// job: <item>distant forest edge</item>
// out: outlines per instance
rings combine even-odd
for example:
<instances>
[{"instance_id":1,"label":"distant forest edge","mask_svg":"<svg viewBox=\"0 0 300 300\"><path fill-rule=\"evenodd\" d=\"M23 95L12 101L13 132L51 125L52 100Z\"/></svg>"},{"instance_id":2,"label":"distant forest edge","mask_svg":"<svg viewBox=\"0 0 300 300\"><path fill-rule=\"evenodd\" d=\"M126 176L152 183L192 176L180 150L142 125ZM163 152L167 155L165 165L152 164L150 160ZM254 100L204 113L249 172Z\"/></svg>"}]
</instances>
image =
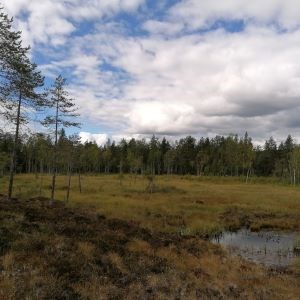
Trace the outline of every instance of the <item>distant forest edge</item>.
<instances>
[{"instance_id":1,"label":"distant forest edge","mask_svg":"<svg viewBox=\"0 0 300 300\"><path fill-rule=\"evenodd\" d=\"M109 141L101 147L94 142L81 143L78 135L67 137L64 130L60 130L57 145L57 173L66 174L70 172L83 173L114 173L149 174L153 175L166 174L225 176L275 176L291 184L297 184L300 180L300 146L296 144L290 135L278 145L272 137L267 140L263 146L254 146L247 132L243 138L237 135L223 136L217 136L213 138L202 138L198 140L190 135L171 144L166 138L159 139L153 135L150 141L133 139L129 140L124 139L119 143ZM40 133L20 136L16 166L17 173L49 173L53 172L54 150L55 145L52 136ZM0 171L2 175L9 171L9 158L14 141L14 135L0 131Z\"/></svg>"}]
</instances>

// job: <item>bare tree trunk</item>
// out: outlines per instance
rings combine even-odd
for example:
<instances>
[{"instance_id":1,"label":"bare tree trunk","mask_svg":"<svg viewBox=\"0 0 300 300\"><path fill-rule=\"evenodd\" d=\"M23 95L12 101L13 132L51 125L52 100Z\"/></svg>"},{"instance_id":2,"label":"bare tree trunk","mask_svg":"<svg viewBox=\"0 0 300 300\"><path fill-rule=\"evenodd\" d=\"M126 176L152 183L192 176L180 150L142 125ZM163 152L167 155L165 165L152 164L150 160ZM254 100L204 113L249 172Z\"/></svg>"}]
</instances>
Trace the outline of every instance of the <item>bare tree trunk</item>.
<instances>
[{"instance_id":1,"label":"bare tree trunk","mask_svg":"<svg viewBox=\"0 0 300 300\"><path fill-rule=\"evenodd\" d=\"M40 164L40 183L39 196L43 195L42 194L43 178L43 172L44 174L43 165L43 161L41 161Z\"/></svg>"},{"instance_id":2,"label":"bare tree trunk","mask_svg":"<svg viewBox=\"0 0 300 300\"><path fill-rule=\"evenodd\" d=\"M295 188L296 185L296 171L294 168L293 173L293 184Z\"/></svg>"},{"instance_id":3,"label":"bare tree trunk","mask_svg":"<svg viewBox=\"0 0 300 300\"><path fill-rule=\"evenodd\" d=\"M54 154L53 170L52 183L51 198L51 202L53 202L54 198L56 181L57 165L57 151L58 133L58 118L59 102L57 98L56 113L56 119L55 136Z\"/></svg>"},{"instance_id":4,"label":"bare tree trunk","mask_svg":"<svg viewBox=\"0 0 300 300\"><path fill-rule=\"evenodd\" d=\"M78 178L79 192L82 193L81 177L81 174L79 170L78 173Z\"/></svg>"},{"instance_id":5,"label":"bare tree trunk","mask_svg":"<svg viewBox=\"0 0 300 300\"><path fill-rule=\"evenodd\" d=\"M122 186L123 172L123 162L121 159L119 170L119 185Z\"/></svg>"},{"instance_id":6,"label":"bare tree trunk","mask_svg":"<svg viewBox=\"0 0 300 300\"><path fill-rule=\"evenodd\" d=\"M51 201L55 200L54 199L55 190L56 180L56 167L53 168L52 182L51 197Z\"/></svg>"},{"instance_id":7,"label":"bare tree trunk","mask_svg":"<svg viewBox=\"0 0 300 300\"><path fill-rule=\"evenodd\" d=\"M35 178L38 179L38 170L37 163L35 160L34 166Z\"/></svg>"},{"instance_id":8,"label":"bare tree trunk","mask_svg":"<svg viewBox=\"0 0 300 300\"><path fill-rule=\"evenodd\" d=\"M150 193L152 194L153 193L154 183L154 174L151 179L150 188Z\"/></svg>"},{"instance_id":9,"label":"bare tree trunk","mask_svg":"<svg viewBox=\"0 0 300 300\"><path fill-rule=\"evenodd\" d=\"M136 184L137 172L138 172L136 168L134 174L134 184Z\"/></svg>"},{"instance_id":10,"label":"bare tree trunk","mask_svg":"<svg viewBox=\"0 0 300 300\"><path fill-rule=\"evenodd\" d=\"M250 168L248 168L246 178L246 183L247 185L248 181L250 173Z\"/></svg>"},{"instance_id":11,"label":"bare tree trunk","mask_svg":"<svg viewBox=\"0 0 300 300\"><path fill-rule=\"evenodd\" d=\"M69 163L68 172L68 183L67 196L66 201L69 202L70 189L71 185L71 179L72 173L70 164Z\"/></svg>"},{"instance_id":12,"label":"bare tree trunk","mask_svg":"<svg viewBox=\"0 0 300 300\"><path fill-rule=\"evenodd\" d=\"M17 113L16 124L15 138L14 141L13 148L11 156L10 171L9 183L8 192L8 199L11 199L12 195L14 178L15 169L16 159L16 153L18 145L19 134L20 120L20 113L21 111L22 95L20 91L19 97Z\"/></svg>"}]
</instances>

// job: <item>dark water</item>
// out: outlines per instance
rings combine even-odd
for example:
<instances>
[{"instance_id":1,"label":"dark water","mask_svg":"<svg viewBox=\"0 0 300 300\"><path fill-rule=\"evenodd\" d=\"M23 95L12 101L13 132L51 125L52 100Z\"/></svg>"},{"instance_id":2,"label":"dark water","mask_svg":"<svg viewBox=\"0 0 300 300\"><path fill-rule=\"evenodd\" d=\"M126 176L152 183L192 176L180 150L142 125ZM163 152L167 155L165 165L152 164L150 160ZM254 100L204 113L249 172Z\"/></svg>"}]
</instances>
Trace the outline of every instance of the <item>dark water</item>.
<instances>
[{"instance_id":1,"label":"dark water","mask_svg":"<svg viewBox=\"0 0 300 300\"><path fill-rule=\"evenodd\" d=\"M212 242L223 245L232 255L239 255L249 260L266 265L266 266L283 267L290 265L296 257L298 255L294 250L297 238L300 235L296 233L287 233L264 231L256 232L252 232L246 229L242 229L236 232L225 232L218 237L213 239Z\"/></svg>"}]
</instances>

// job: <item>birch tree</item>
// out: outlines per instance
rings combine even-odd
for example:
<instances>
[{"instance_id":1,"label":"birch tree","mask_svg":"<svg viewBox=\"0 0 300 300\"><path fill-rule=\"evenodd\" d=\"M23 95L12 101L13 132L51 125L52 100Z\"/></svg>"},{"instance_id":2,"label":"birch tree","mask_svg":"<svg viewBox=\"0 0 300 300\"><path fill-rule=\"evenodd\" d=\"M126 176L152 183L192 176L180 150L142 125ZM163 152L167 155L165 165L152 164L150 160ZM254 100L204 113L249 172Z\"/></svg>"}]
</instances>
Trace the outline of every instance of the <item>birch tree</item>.
<instances>
[{"instance_id":1,"label":"birch tree","mask_svg":"<svg viewBox=\"0 0 300 300\"><path fill-rule=\"evenodd\" d=\"M290 155L289 162L290 167L291 171L291 182L295 187L296 185L296 183L299 176L300 170L300 147L298 146L292 150L292 151Z\"/></svg>"}]
</instances>

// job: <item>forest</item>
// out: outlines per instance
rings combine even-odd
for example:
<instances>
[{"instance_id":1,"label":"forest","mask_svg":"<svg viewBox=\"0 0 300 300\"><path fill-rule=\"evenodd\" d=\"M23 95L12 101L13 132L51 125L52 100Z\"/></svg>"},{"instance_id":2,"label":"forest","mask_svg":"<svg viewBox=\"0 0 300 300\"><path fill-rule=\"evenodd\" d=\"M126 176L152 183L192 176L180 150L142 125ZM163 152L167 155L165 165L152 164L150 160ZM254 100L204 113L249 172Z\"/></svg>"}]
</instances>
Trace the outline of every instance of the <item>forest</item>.
<instances>
[{"instance_id":1,"label":"forest","mask_svg":"<svg viewBox=\"0 0 300 300\"><path fill-rule=\"evenodd\" d=\"M220 136L213 138L202 138L198 139L188 136L172 143L165 138L160 139L154 136L148 140L124 139L118 143L108 141L104 146L99 146L94 142L80 142L80 138L75 135L68 137L63 128L58 132L57 152L58 156L57 169L59 173L65 174L70 171L76 173L119 173L142 174L169 174L208 176L274 176L279 178L284 182L295 184L299 183L300 148L290 135L278 145L272 137L266 141L263 146L254 146L247 132L244 137L238 137L238 135ZM17 155L16 169L18 173L51 173L53 169L54 141L51 136L43 133L37 133L30 135L21 135ZM13 143L13 135L6 132L0 132L1 173L5 174L9 169L9 159Z\"/></svg>"}]
</instances>

